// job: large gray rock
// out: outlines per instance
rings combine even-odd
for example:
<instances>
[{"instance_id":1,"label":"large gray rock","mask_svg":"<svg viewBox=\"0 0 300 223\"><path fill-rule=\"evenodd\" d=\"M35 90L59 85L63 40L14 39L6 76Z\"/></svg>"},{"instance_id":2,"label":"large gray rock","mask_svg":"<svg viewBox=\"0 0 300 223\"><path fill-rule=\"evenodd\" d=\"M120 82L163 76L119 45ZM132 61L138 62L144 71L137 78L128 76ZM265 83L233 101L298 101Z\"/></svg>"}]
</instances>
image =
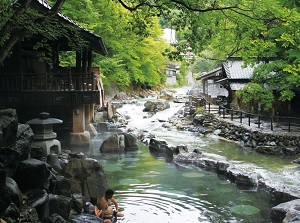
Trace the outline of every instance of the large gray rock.
<instances>
[{"instance_id":1,"label":"large gray rock","mask_svg":"<svg viewBox=\"0 0 300 223\"><path fill-rule=\"evenodd\" d=\"M56 213L51 214L50 217L49 215L47 219L45 219L43 223L67 223L67 222L63 217Z\"/></svg>"},{"instance_id":2,"label":"large gray rock","mask_svg":"<svg viewBox=\"0 0 300 223\"><path fill-rule=\"evenodd\" d=\"M0 162L2 163L5 168L5 169L7 176L12 177L13 177L14 172L18 165L20 161L20 156L21 158L20 152L13 148L1 148L0 151Z\"/></svg>"},{"instance_id":3,"label":"large gray rock","mask_svg":"<svg viewBox=\"0 0 300 223\"><path fill-rule=\"evenodd\" d=\"M22 203L22 194L16 182L11 178L7 177L6 180L6 185L9 191L9 194L10 198L14 204L18 206L19 207Z\"/></svg>"},{"instance_id":4,"label":"large gray rock","mask_svg":"<svg viewBox=\"0 0 300 223\"><path fill-rule=\"evenodd\" d=\"M31 150L31 144L33 140L34 136L34 134L32 130L28 124L19 124L16 138L16 143L15 148L20 154L20 159L21 161L29 158L30 156L29 157Z\"/></svg>"},{"instance_id":5,"label":"large gray rock","mask_svg":"<svg viewBox=\"0 0 300 223\"><path fill-rule=\"evenodd\" d=\"M170 105L168 101L162 99L158 99L156 100L147 100L149 101L145 102L144 107L145 107L143 111L148 112L153 112L165 110L165 109L170 108Z\"/></svg>"},{"instance_id":6,"label":"large gray rock","mask_svg":"<svg viewBox=\"0 0 300 223\"><path fill-rule=\"evenodd\" d=\"M25 195L27 199L27 206L34 208L37 212L40 220L42 221L46 219L49 215L49 197L46 191L42 189L35 189L31 190L28 190L26 194L25 192Z\"/></svg>"},{"instance_id":7,"label":"large gray rock","mask_svg":"<svg viewBox=\"0 0 300 223\"><path fill-rule=\"evenodd\" d=\"M272 208L271 211L270 216L271 214L271 218L281 221L284 223L295 222L293 223L300 222L300 199L296 199L291 201L283 203L282 203Z\"/></svg>"},{"instance_id":8,"label":"large gray rock","mask_svg":"<svg viewBox=\"0 0 300 223\"><path fill-rule=\"evenodd\" d=\"M50 186L49 190L53 193L58 195L71 196L71 185L69 180L64 176L60 175L56 175L56 176L50 179Z\"/></svg>"},{"instance_id":9,"label":"large gray rock","mask_svg":"<svg viewBox=\"0 0 300 223\"><path fill-rule=\"evenodd\" d=\"M49 216L50 216L55 213L60 215L63 219L67 221L69 217L73 202L72 203L72 198L61 195L59 195L49 194Z\"/></svg>"},{"instance_id":10,"label":"large gray rock","mask_svg":"<svg viewBox=\"0 0 300 223\"><path fill-rule=\"evenodd\" d=\"M263 146L257 146L255 149L256 152L261 153L275 155L277 155L281 153L281 148L277 146L269 146L265 145Z\"/></svg>"},{"instance_id":11,"label":"large gray rock","mask_svg":"<svg viewBox=\"0 0 300 223\"><path fill-rule=\"evenodd\" d=\"M238 185L236 186L247 187L256 187L258 184L258 177L256 174L247 172L232 165L230 165L226 170L226 176L230 179Z\"/></svg>"},{"instance_id":12,"label":"large gray rock","mask_svg":"<svg viewBox=\"0 0 300 223\"><path fill-rule=\"evenodd\" d=\"M24 192L27 190L32 189L42 189L44 185L44 184L49 177L50 176L50 172L48 168L47 167L46 163L36 159L29 159L21 162L19 164L16 170L15 176L14 178L17 183L18 184L21 191Z\"/></svg>"},{"instance_id":13,"label":"large gray rock","mask_svg":"<svg viewBox=\"0 0 300 223\"><path fill-rule=\"evenodd\" d=\"M151 153L164 154L166 154L168 149L168 145L166 141L161 139L155 138L151 138L149 144L149 149Z\"/></svg>"},{"instance_id":14,"label":"large gray rock","mask_svg":"<svg viewBox=\"0 0 300 223\"><path fill-rule=\"evenodd\" d=\"M15 146L16 138L18 127L18 121L17 114L15 109L3 109L5 110L0 110L0 136L3 135L0 138L0 147L14 148Z\"/></svg>"},{"instance_id":15,"label":"large gray rock","mask_svg":"<svg viewBox=\"0 0 300 223\"><path fill-rule=\"evenodd\" d=\"M104 141L100 147L100 152L105 153L115 153L129 151L133 151L138 150L137 142L137 138L134 136L130 134L126 133L117 133L119 134L115 134L109 137Z\"/></svg>"},{"instance_id":16,"label":"large gray rock","mask_svg":"<svg viewBox=\"0 0 300 223\"><path fill-rule=\"evenodd\" d=\"M196 125L202 125L204 123L205 119L205 115L201 114L196 114L195 116L194 114L193 120L193 124Z\"/></svg>"},{"instance_id":17,"label":"large gray rock","mask_svg":"<svg viewBox=\"0 0 300 223\"><path fill-rule=\"evenodd\" d=\"M62 174L67 178L70 183L70 188L72 193L81 193L84 197L99 196L104 194L107 187L107 181L105 177L103 166L98 163L97 160L91 159L79 159L73 158L64 166L62 170Z\"/></svg>"}]
</instances>

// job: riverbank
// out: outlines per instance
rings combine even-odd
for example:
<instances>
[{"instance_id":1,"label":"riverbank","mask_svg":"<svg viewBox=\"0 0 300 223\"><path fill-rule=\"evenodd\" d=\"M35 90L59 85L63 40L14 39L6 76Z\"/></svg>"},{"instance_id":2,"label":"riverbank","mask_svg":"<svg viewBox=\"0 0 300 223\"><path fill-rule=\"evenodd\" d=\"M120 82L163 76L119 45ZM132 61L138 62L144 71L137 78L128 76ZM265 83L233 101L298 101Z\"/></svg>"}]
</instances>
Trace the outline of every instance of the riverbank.
<instances>
[{"instance_id":1,"label":"riverbank","mask_svg":"<svg viewBox=\"0 0 300 223\"><path fill-rule=\"evenodd\" d=\"M219 117L209 114L202 125L195 125L193 122L193 116L194 114L189 111L195 111L195 109L189 107L187 108L178 108L179 112L174 115L170 118L166 117L162 118L160 125L164 125L167 131L174 131L171 129L176 129L180 131L187 131L198 132L202 135L208 137L219 137L219 139L225 139L237 144L241 145L241 150L244 148L249 148L257 153L260 151L255 151L254 145L258 145L265 144L265 151L276 151L274 142L279 142L281 149L285 147L285 150L281 150L278 154L274 153L267 154L267 156L279 156L285 154L285 156L291 156L298 157L292 153L298 150L296 146L293 150L286 145L298 145L298 142L295 136L291 136L291 139L274 134L270 136L263 132L251 129L244 128L239 124L235 125L234 123L226 122ZM237 161L230 161L228 166L225 169L230 166L225 174L235 183L242 182L236 178L245 179L242 183L249 182L255 182L255 186L257 190L265 190L269 195L269 199L273 206L286 202L300 198L299 194L298 183L296 182L300 182L298 166L295 163L294 167L289 166L288 168L284 169L282 173L278 172L276 175L267 171L263 171L255 165L249 164L246 165ZM217 168L219 160L216 160L216 156L211 155L204 160L199 158L199 163L208 163L208 165L203 166L204 170L207 166L213 167L219 175L221 171ZM281 211L285 214L289 210L285 209L283 212L281 208ZM143 142L149 142L149 138L148 140L144 138ZM145 135L151 136L151 132L149 133L145 133ZM144 119L144 124L148 119ZM261 154L261 156L266 156L266 154ZM222 158L226 161L226 156ZM188 162L193 163L191 159ZM269 146L270 146L274 149L271 150ZM184 107L184 103L180 105ZM246 143L250 140L251 143ZM286 153L291 151L291 154ZM288 203L286 205L291 207ZM147 117L146 113L144 116Z\"/></svg>"}]
</instances>

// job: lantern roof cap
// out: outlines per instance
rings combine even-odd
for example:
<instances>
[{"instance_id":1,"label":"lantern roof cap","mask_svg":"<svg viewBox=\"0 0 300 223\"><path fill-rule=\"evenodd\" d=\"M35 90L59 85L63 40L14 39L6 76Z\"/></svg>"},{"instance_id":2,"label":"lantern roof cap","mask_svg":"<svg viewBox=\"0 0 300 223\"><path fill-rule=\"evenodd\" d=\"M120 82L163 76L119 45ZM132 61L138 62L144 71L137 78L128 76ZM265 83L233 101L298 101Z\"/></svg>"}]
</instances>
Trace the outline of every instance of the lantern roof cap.
<instances>
[{"instance_id":1,"label":"lantern roof cap","mask_svg":"<svg viewBox=\"0 0 300 223\"><path fill-rule=\"evenodd\" d=\"M39 114L39 118L32 119L26 122L26 124L33 125L41 125L58 124L62 124L63 122L62 120L54 118L50 118L50 114L46 112L42 112Z\"/></svg>"}]
</instances>

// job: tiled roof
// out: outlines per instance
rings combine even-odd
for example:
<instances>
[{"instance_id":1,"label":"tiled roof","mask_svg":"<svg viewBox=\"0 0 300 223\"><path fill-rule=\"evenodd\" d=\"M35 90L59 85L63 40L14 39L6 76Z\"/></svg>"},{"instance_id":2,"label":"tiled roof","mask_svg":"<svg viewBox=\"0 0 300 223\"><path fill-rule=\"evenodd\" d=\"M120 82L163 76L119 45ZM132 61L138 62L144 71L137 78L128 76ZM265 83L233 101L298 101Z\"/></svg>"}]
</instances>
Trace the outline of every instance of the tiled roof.
<instances>
[{"instance_id":1,"label":"tiled roof","mask_svg":"<svg viewBox=\"0 0 300 223\"><path fill-rule=\"evenodd\" d=\"M250 78L252 75L254 69L255 68L250 66L244 67L243 67L244 65L242 60L228 60L228 62L224 62L223 65L226 75L229 79L250 79Z\"/></svg>"},{"instance_id":2,"label":"tiled roof","mask_svg":"<svg viewBox=\"0 0 300 223\"><path fill-rule=\"evenodd\" d=\"M220 76L222 71L222 67L218 67L209 72L205 73L204 73L200 76L196 78L196 80L200 80L202 79L211 77L216 76Z\"/></svg>"}]
</instances>

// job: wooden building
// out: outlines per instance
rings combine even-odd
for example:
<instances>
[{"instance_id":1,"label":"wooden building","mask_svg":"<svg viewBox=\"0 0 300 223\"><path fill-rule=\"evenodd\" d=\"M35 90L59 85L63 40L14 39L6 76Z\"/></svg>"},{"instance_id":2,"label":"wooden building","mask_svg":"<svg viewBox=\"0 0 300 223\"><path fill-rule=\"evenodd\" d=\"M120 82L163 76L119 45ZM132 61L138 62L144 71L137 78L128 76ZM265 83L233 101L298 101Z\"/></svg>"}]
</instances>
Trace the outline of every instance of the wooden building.
<instances>
[{"instance_id":1,"label":"wooden building","mask_svg":"<svg viewBox=\"0 0 300 223\"><path fill-rule=\"evenodd\" d=\"M48 42L51 47L51 63L47 62L39 57L42 49L36 50L35 46L43 37L36 35L18 42L15 46L10 56L4 60L3 66L0 66L0 109L9 108L16 108L20 124L37 117L39 113L44 112L50 113L50 117L54 117L63 120L63 124L59 126L56 132L66 133L70 144L81 145L89 144L90 135L88 130L94 117L94 110L95 106L104 106L104 92L100 75L100 69L92 64L94 53L106 55L107 51L101 37L85 29L71 19L61 13L57 13L53 18L60 23L65 24L66 29L77 29L80 36L86 43L84 49L73 53L76 58L76 66L72 67L62 67L60 63L60 54L66 52L73 52L68 39L62 35L54 41ZM31 2L30 7L40 13L46 13L52 7L44 0L36 0Z\"/></svg>"}]
</instances>

